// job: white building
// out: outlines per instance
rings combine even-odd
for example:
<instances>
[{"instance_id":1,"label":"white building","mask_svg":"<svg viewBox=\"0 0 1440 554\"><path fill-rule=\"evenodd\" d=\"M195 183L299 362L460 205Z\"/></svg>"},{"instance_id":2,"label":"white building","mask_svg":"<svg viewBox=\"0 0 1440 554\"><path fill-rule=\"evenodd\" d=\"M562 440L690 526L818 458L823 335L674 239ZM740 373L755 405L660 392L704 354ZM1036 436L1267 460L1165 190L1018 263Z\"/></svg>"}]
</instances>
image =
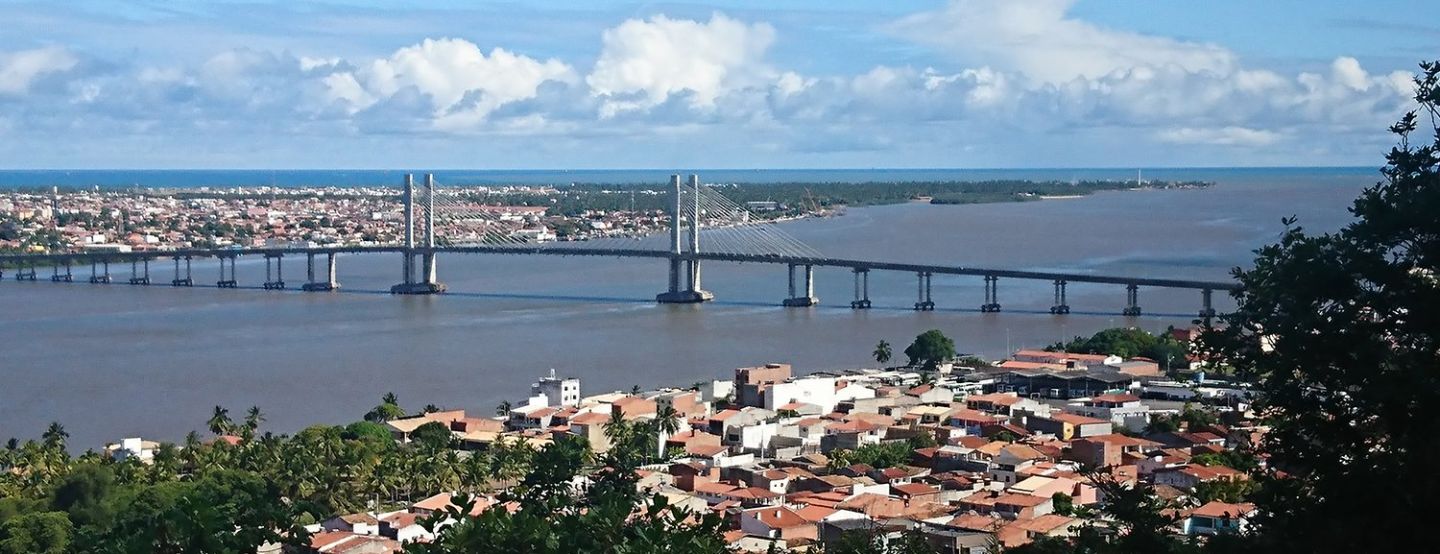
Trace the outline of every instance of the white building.
<instances>
[{"instance_id":1,"label":"white building","mask_svg":"<svg viewBox=\"0 0 1440 554\"><path fill-rule=\"evenodd\" d=\"M1142 403L1140 398L1127 394L1103 394L1069 403L1063 410L1068 413L1108 420L1114 424L1136 431L1143 429L1149 423L1151 408Z\"/></svg>"},{"instance_id":2,"label":"white building","mask_svg":"<svg viewBox=\"0 0 1440 554\"><path fill-rule=\"evenodd\" d=\"M764 408L771 410L777 410L782 406L793 403L803 403L819 406L821 413L832 413L839 402L865 398L875 398L875 390L860 385L848 384L837 391L837 379L833 377L805 377L771 385L764 392Z\"/></svg>"},{"instance_id":3,"label":"white building","mask_svg":"<svg viewBox=\"0 0 1440 554\"><path fill-rule=\"evenodd\" d=\"M154 441L146 441L139 438L124 438L121 442L107 445L105 449L107 454L114 460L118 462L133 458L145 463L150 462L161 445Z\"/></svg>"},{"instance_id":4,"label":"white building","mask_svg":"<svg viewBox=\"0 0 1440 554\"><path fill-rule=\"evenodd\" d=\"M548 406L556 407L573 406L580 402L580 380L576 378L557 378L553 367L548 375L532 385L532 394L545 397Z\"/></svg>"}]
</instances>

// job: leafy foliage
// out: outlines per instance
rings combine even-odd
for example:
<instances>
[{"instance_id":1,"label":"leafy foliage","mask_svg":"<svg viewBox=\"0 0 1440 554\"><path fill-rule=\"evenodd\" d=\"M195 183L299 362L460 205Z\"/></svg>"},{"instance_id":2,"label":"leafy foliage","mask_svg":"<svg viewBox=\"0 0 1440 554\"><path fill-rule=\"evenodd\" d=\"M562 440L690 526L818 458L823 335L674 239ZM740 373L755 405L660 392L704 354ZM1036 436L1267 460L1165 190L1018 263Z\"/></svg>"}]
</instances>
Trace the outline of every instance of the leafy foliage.
<instances>
[{"instance_id":1,"label":"leafy foliage","mask_svg":"<svg viewBox=\"0 0 1440 554\"><path fill-rule=\"evenodd\" d=\"M956 348L953 340L935 328L921 333L904 352L908 359L908 364L913 367L920 367L928 371L934 371L939 364L956 357Z\"/></svg>"},{"instance_id":2,"label":"leafy foliage","mask_svg":"<svg viewBox=\"0 0 1440 554\"><path fill-rule=\"evenodd\" d=\"M1416 521L1433 511L1433 499L1440 495L1440 479L1432 465L1440 456L1440 424L1430 415L1440 409L1440 272L1440 130L1440 62L1426 62L1415 80L1418 107L1390 128L1399 143L1387 154L1381 182L1363 191L1350 209L1356 220L1335 233L1310 235L1291 218L1278 243L1259 249L1253 269L1234 271L1243 288L1235 294L1237 309L1202 338L1208 353L1256 382L1260 397L1255 406L1271 426L1261 446L1275 472L1262 479L1255 497L1262 514L1255 523L1255 550L1283 552L1392 551L1434 542L1428 521Z\"/></svg>"},{"instance_id":3,"label":"leafy foliage","mask_svg":"<svg viewBox=\"0 0 1440 554\"><path fill-rule=\"evenodd\" d=\"M1087 354L1111 354L1125 358L1143 357L1156 361L1164 366L1168 361L1172 368L1177 364L1184 362L1188 353L1188 345L1174 338L1169 332L1154 335L1136 328L1112 328L1099 331L1088 338L1076 337L1067 343L1057 343L1048 347L1047 350Z\"/></svg>"}]
</instances>

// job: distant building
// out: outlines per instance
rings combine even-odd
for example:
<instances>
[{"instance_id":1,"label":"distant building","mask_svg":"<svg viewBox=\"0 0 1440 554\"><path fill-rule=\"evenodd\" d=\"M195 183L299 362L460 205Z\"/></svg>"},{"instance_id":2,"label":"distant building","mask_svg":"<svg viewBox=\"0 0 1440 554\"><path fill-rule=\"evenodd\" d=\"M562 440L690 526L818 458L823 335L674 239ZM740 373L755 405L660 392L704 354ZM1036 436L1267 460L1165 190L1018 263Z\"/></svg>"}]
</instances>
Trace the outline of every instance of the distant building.
<instances>
[{"instance_id":1,"label":"distant building","mask_svg":"<svg viewBox=\"0 0 1440 554\"><path fill-rule=\"evenodd\" d=\"M771 385L783 382L791 378L792 370L790 364L770 363L763 366L736 369L734 382L736 389L736 403L745 406L764 407L763 394Z\"/></svg>"},{"instance_id":2,"label":"distant building","mask_svg":"<svg viewBox=\"0 0 1440 554\"><path fill-rule=\"evenodd\" d=\"M161 444L154 441L147 441L140 438L126 438L117 443L106 445L105 450L107 455L113 460L119 462L134 458L144 463L150 463Z\"/></svg>"},{"instance_id":3,"label":"distant building","mask_svg":"<svg viewBox=\"0 0 1440 554\"><path fill-rule=\"evenodd\" d=\"M548 375L532 385L532 394L545 397L549 406L555 407L574 406L580 401L580 380L576 378L557 378L553 367Z\"/></svg>"}]
</instances>

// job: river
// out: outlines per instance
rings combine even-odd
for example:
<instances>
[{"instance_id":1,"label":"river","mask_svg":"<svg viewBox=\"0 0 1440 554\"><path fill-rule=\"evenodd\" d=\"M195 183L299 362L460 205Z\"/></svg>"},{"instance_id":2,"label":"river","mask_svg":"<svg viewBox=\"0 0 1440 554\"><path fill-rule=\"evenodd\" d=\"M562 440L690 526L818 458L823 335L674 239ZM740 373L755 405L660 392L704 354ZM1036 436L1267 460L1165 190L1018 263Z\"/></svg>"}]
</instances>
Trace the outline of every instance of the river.
<instances>
[{"instance_id":1,"label":"river","mask_svg":"<svg viewBox=\"0 0 1440 554\"><path fill-rule=\"evenodd\" d=\"M396 297L383 292L400 277L396 255L350 255L338 262L343 293L48 283L0 282L4 337L0 342L0 437L36 437L51 420L63 423L81 450L129 436L177 441L192 429L202 429L213 405L225 405L237 416L253 404L265 411L268 429L288 433L310 424L355 421L390 390L411 410L430 404L490 414L497 402L525 397L530 382L549 370L583 379L583 393L689 383L728 376L734 367L777 361L793 363L799 372L867 366L874 344L884 338L901 350L915 334L937 327L955 339L959 350L995 359L1016 348L1036 347L1111 326L1131 324L1154 331L1191 322L1200 304L1199 292L1140 289L1143 318L1123 318L1124 289L1117 286L1071 284L1069 317L1049 316L1051 286L1042 282L999 281L1000 314L980 314L984 286L980 277L934 276L935 312L914 313L915 275L872 272L872 311L850 310L852 276L844 270L817 269L818 308L779 308L786 291L784 265L707 263L704 283L718 299L704 306L656 305L652 298L666 284L663 260L510 256L441 256L439 275L452 292L437 297ZM1294 170L1174 170L1155 178L1215 180L1209 189L1108 192L1082 198L1020 203L939 206L912 204L850 209L845 216L785 223L783 230L830 256L875 260L1191 279L1221 279L1282 231L1281 217L1296 215L1308 230L1332 230L1345 223L1351 198L1378 177L1373 170L1298 169ZM261 282L265 264L256 258L237 264L241 285ZM214 261L194 266L200 283L213 281ZM1217 294L1217 309L1233 304ZM292 282L303 272L290 265Z\"/></svg>"}]
</instances>

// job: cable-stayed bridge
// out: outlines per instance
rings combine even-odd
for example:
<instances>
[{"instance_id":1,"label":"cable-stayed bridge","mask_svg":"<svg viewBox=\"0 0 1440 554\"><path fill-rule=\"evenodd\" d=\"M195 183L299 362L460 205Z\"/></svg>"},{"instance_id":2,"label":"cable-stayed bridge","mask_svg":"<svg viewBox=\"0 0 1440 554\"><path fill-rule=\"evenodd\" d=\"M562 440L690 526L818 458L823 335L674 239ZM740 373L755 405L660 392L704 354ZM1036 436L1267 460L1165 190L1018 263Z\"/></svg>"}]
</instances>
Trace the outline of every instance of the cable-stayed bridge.
<instances>
[{"instance_id":1,"label":"cable-stayed bridge","mask_svg":"<svg viewBox=\"0 0 1440 554\"><path fill-rule=\"evenodd\" d=\"M218 288L236 288L235 259L244 256L264 257L266 265L265 289L287 289L283 261L304 256L306 273L302 291L329 291L339 289L337 255L353 253L391 253L401 255L400 281L390 289L394 294L438 294L447 289L439 279L438 256L457 254L595 256L662 259L668 261L668 285L655 298L660 303L702 303L715 297L702 287L701 262L741 262L787 265L790 294L780 303L791 308L817 305L814 289L815 267L848 268L854 275L854 297L849 304L854 309L870 309L869 278L870 271L908 272L917 276L915 310L935 310L930 284L933 274L983 277L986 290L981 312L1000 312L998 284L1001 279L1051 281L1055 297L1049 312L1059 315L1071 312L1066 297L1068 283L1100 283L1124 287L1126 301L1120 313L1126 316L1142 315L1138 294L1141 287L1183 289L1201 292L1199 318L1213 318L1212 294L1237 288L1236 283L888 262L837 257L819 252L701 182L697 176L672 176L663 224L669 232L664 235L623 233L577 241L549 241L544 227L527 226L525 220L470 197L462 190L441 188L429 174L418 184L407 174L403 186L403 231L400 242L387 244L246 248L200 248L136 252L86 252L0 255L0 263L14 267L14 280L37 281L39 267L49 267L52 282L75 282L75 266L90 266L89 282L101 285L124 281L136 286L164 283L152 273L152 262L173 267L170 286L187 287L198 284L190 262L198 257L219 259ZM111 264L129 265L128 281L111 275Z\"/></svg>"}]
</instances>

